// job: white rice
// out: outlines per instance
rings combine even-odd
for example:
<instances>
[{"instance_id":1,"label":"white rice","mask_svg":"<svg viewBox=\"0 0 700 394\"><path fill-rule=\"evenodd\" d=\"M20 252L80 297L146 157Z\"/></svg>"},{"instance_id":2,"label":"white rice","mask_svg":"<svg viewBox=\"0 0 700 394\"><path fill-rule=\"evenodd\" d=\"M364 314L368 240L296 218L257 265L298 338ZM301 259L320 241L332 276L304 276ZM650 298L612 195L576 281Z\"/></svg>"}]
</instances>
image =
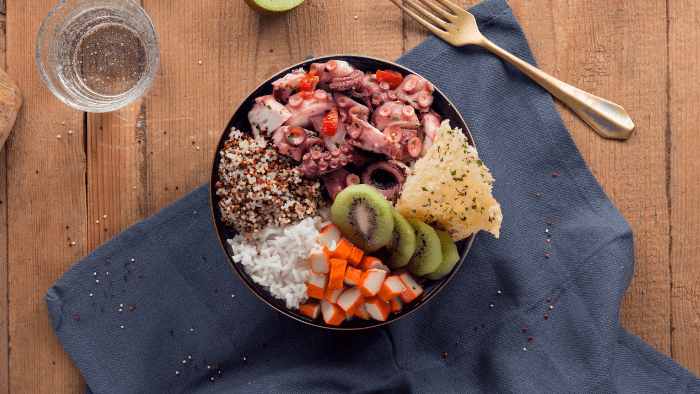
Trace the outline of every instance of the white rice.
<instances>
[{"instance_id":1,"label":"white rice","mask_svg":"<svg viewBox=\"0 0 700 394\"><path fill-rule=\"evenodd\" d=\"M240 234L228 241L232 248L234 261L242 263L246 272L250 278L271 293L275 298L285 301L287 309L298 309L300 304L304 303L307 299L305 282L311 274L309 258L311 250L317 246L316 240L320 230L329 222L323 222L321 215L304 219L296 225L290 225L282 227L274 226L269 226L257 234Z\"/></svg>"}]
</instances>

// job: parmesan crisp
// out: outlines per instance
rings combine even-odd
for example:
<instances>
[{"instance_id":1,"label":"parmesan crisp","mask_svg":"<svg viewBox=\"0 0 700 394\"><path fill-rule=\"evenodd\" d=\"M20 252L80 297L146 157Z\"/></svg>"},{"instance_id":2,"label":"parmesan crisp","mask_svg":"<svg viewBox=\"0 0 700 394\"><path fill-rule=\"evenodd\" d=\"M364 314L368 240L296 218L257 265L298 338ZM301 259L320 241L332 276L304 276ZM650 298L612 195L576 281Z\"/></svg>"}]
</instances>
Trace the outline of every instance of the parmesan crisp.
<instances>
[{"instance_id":1,"label":"parmesan crisp","mask_svg":"<svg viewBox=\"0 0 700 394\"><path fill-rule=\"evenodd\" d=\"M498 238L502 219L501 207L492 195L492 184L494 180L488 169L479 158L476 149L470 144L460 128L451 129L448 120L444 120L437 131L433 144L422 158L415 163L412 174L407 177L400 196L395 207L403 216L417 218L439 229L449 232L455 241L463 239L480 230L486 230Z\"/></svg>"}]
</instances>

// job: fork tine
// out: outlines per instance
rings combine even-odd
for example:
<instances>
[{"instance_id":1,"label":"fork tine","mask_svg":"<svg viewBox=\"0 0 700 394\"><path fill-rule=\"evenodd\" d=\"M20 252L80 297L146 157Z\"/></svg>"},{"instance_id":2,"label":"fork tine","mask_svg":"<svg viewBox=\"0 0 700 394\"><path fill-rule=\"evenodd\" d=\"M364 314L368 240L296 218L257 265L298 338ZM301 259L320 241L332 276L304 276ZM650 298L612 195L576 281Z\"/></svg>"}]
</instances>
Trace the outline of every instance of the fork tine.
<instances>
[{"instance_id":1,"label":"fork tine","mask_svg":"<svg viewBox=\"0 0 700 394\"><path fill-rule=\"evenodd\" d=\"M402 0L389 0L393 3L404 12L413 18L414 20L422 25L429 30L434 34L439 37L445 40L450 36L448 32L439 28L427 21L422 18L414 12L402 4Z\"/></svg>"},{"instance_id":2,"label":"fork tine","mask_svg":"<svg viewBox=\"0 0 700 394\"><path fill-rule=\"evenodd\" d=\"M426 6L431 9L435 12L440 15L440 17L446 21L451 22L455 17L455 15L451 14L443 9L437 6L431 2L427 0L417 0L419 1Z\"/></svg>"},{"instance_id":3,"label":"fork tine","mask_svg":"<svg viewBox=\"0 0 700 394\"><path fill-rule=\"evenodd\" d=\"M446 0L434 0L438 3L449 9L451 11L456 15L458 16L462 16L465 12L462 8Z\"/></svg>"},{"instance_id":4,"label":"fork tine","mask_svg":"<svg viewBox=\"0 0 700 394\"><path fill-rule=\"evenodd\" d=\"M436 17L436 16L415 3L414 1L410 0L403 0L403 2L407 4L428 19L435 25L443 30L447 30L448 24L444 21Z\"/></svg>"}]
</instances>

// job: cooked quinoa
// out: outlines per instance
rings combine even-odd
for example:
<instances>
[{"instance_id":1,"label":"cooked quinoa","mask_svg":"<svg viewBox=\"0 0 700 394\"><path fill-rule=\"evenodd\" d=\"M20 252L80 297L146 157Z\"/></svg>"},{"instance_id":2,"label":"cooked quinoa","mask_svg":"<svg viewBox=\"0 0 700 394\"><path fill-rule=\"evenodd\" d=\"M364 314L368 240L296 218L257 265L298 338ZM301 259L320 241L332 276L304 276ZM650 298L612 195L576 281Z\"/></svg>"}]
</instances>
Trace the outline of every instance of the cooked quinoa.
<instances>
[{"instance_id":1,"label":"cooked quinoa","mask_svg":"<svg viewBox=\"0 0 700 394\"><path fill-rule=\"evenodd\" d=\"M297 163L288 157L279 155L276 147L267 139L261 136L255 137L232 128L229 137L220 153L219 180L216 184L216 194L220 197L219 206L224 222L242 232L255 234L270 225L281 226L315 216L321 200L321 186L318 181L302 178Z\"/></svg>"}]
</instances>

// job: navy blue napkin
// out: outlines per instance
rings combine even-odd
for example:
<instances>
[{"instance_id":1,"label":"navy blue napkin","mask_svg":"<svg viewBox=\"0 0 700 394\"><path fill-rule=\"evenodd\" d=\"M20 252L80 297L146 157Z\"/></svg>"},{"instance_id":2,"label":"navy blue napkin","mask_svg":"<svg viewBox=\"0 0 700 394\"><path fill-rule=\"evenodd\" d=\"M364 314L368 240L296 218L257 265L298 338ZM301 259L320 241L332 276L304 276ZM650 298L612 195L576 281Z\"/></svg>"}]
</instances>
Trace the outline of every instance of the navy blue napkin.
<instances>
[{"instance_id":1,"label":"navy blue napkin","mask_svg":"<svg viewBox=\"0 0 700 394\"><path fill-rule=\"evenodd\" d=\"M88 393L459 393L463 392L572 393L700 393L698 378L618 325L620 302L633 274L634 250L631 228L603 192L578 151L547 92L502 60L477 47L455 48L432 36L397 61L428 78L452 100L469 125L482 159L489 166L496 180L494 191L505 215L499 240L486 233L478 234L463 266L449 284L428 304L397 322L367 331L341 332L312 327L278 315L244 286L225 258L214 231L206 185L107 242L69 270L45 296L55 332L88 382ZM505 49L534 65L534 60L521 30L505 0L488 0L471 9L484 35Z\"/></svg>"}]
</instances>

